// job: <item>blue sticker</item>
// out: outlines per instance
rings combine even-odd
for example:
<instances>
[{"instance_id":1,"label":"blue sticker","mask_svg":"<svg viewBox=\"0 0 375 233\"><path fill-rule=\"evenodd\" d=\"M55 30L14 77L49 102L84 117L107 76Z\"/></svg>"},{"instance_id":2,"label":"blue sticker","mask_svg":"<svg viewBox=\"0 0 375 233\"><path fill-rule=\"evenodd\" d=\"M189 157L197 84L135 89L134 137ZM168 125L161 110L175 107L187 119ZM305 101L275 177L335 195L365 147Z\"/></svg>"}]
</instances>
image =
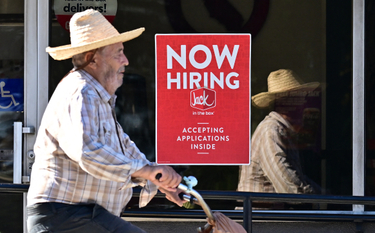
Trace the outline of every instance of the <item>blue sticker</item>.
<instances>
[{"instance_id":1,"label":"blue sticker","mask_svg":"<svg viewBox=\"0 0 375 233\"><path fill-rule=\"evenodd\" d=\"M24 80L22 79L0 79L0 111L23 111L24 107Z\"/></svg>"}]
</instances>

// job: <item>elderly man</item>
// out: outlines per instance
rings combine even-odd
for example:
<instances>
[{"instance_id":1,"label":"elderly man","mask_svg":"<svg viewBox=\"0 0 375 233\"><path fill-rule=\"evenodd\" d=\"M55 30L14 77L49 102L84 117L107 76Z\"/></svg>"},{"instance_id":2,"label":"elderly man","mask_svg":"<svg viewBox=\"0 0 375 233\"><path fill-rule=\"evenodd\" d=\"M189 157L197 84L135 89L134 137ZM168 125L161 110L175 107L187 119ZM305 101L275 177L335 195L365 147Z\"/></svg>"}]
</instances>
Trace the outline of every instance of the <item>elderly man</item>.
<instances>
[{"instance_id":1,"label":"elderly man","mask_svg":"<svg viewBox=\"0 0 375 233\"><path fill-rule=\"evenodd\" d=\"M178 197L177 187L182 178L169 166L158 166L147 160L117 122L114 110L116 96L114 91L122 85L125 67L129 62L123 51L124 47L122 43L139 36L145 29L141 28L120 34L98 11L86 10L73 16L70 22L71 45L45 49L56 60L72 59L74 68L59 84L50 100L43 117L34 148L36 159L32 169L31 182L28 194L28 230L33 233L40 232L145 232L120 218L121 212L132 196L132 186L143 186L140 198L140 207L145 206L156 193L159 187L168 199L182 206L183 202ZM160 179L156 178L159 173Z\"/></svg>"}]
</instances>

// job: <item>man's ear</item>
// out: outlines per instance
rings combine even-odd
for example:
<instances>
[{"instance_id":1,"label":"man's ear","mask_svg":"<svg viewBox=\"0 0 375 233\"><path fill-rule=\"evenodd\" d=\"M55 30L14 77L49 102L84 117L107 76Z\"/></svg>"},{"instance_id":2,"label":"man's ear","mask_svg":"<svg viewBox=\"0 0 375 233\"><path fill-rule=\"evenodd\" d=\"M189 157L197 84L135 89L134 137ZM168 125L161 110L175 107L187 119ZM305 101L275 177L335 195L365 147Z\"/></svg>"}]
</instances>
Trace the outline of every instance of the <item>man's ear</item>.
<instances>
[{"instance_id":1,"label":"man's ear","mask_svg":"<svg viewBox=\"0 0 375 233\"><path fill-rule=\"evenodd\" d=\"M96 57L97 59L96 53L92 52L87 52L85 55L85 61L88 62L87 66L88 66L92 69L96 68L97 62Z\"/></svg>"}]
</instances>

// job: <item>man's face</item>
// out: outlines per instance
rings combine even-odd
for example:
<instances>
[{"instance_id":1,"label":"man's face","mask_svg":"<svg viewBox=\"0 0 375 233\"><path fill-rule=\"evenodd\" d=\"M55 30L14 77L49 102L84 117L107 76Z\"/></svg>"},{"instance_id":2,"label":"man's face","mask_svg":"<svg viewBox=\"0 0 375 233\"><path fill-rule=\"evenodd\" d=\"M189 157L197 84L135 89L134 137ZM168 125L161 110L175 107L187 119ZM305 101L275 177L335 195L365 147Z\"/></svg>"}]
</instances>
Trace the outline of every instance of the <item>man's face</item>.
<instances>
[{"instance_id":1,"label":"man's face","mask_svg":"<svg viewBox=\"0 0 375 233\"><path fill-rule=\"evenodd\" d=\"M98 63L98 79L102 86L107 90L109 94L113 95L117 89L122 85L123 81L123 77L125 70L125 66L129 64L129 62L123 51L124 48L122 42L114 44L105 47L97 52L98 56L97 55Z\"/></svg>"}]
</instances>

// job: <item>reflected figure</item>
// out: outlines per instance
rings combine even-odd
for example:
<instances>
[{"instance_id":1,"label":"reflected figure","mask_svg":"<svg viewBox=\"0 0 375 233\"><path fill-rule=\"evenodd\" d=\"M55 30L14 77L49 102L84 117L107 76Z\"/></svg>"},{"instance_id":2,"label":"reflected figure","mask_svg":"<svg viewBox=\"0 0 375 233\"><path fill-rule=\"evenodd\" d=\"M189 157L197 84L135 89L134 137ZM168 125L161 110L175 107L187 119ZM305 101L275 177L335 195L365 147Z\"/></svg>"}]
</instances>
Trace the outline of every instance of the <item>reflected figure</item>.
<instances>
[{"instance_id":1,"label":"reflected figure","mask_svg":"<svg viewBox=\"0 0 375 233\"><path fill-rule=\"evenodd\" d=\"M307 130L302 130L304 122L309 122L307 129L310 129L314 119L320 114L320 110L313 108L306 109L306 97L310 95L316 95L320 93L314 93L320 84L316 82L302 84L294 72L290 70L282 69L270 73L268 80L268 92L260 93L252 97L252 104L258 108L266 108L274 105L274 110L269 113L257 127L252 137L252 143L251 164L241 166L240 171L240 178L238 186L238 191L278 193L293 193L297 194L320 193L320 187L304 175L301 164L299 154L299 146L302 145L298 142L299 132Z\"/></svg>"}]
</instances>

